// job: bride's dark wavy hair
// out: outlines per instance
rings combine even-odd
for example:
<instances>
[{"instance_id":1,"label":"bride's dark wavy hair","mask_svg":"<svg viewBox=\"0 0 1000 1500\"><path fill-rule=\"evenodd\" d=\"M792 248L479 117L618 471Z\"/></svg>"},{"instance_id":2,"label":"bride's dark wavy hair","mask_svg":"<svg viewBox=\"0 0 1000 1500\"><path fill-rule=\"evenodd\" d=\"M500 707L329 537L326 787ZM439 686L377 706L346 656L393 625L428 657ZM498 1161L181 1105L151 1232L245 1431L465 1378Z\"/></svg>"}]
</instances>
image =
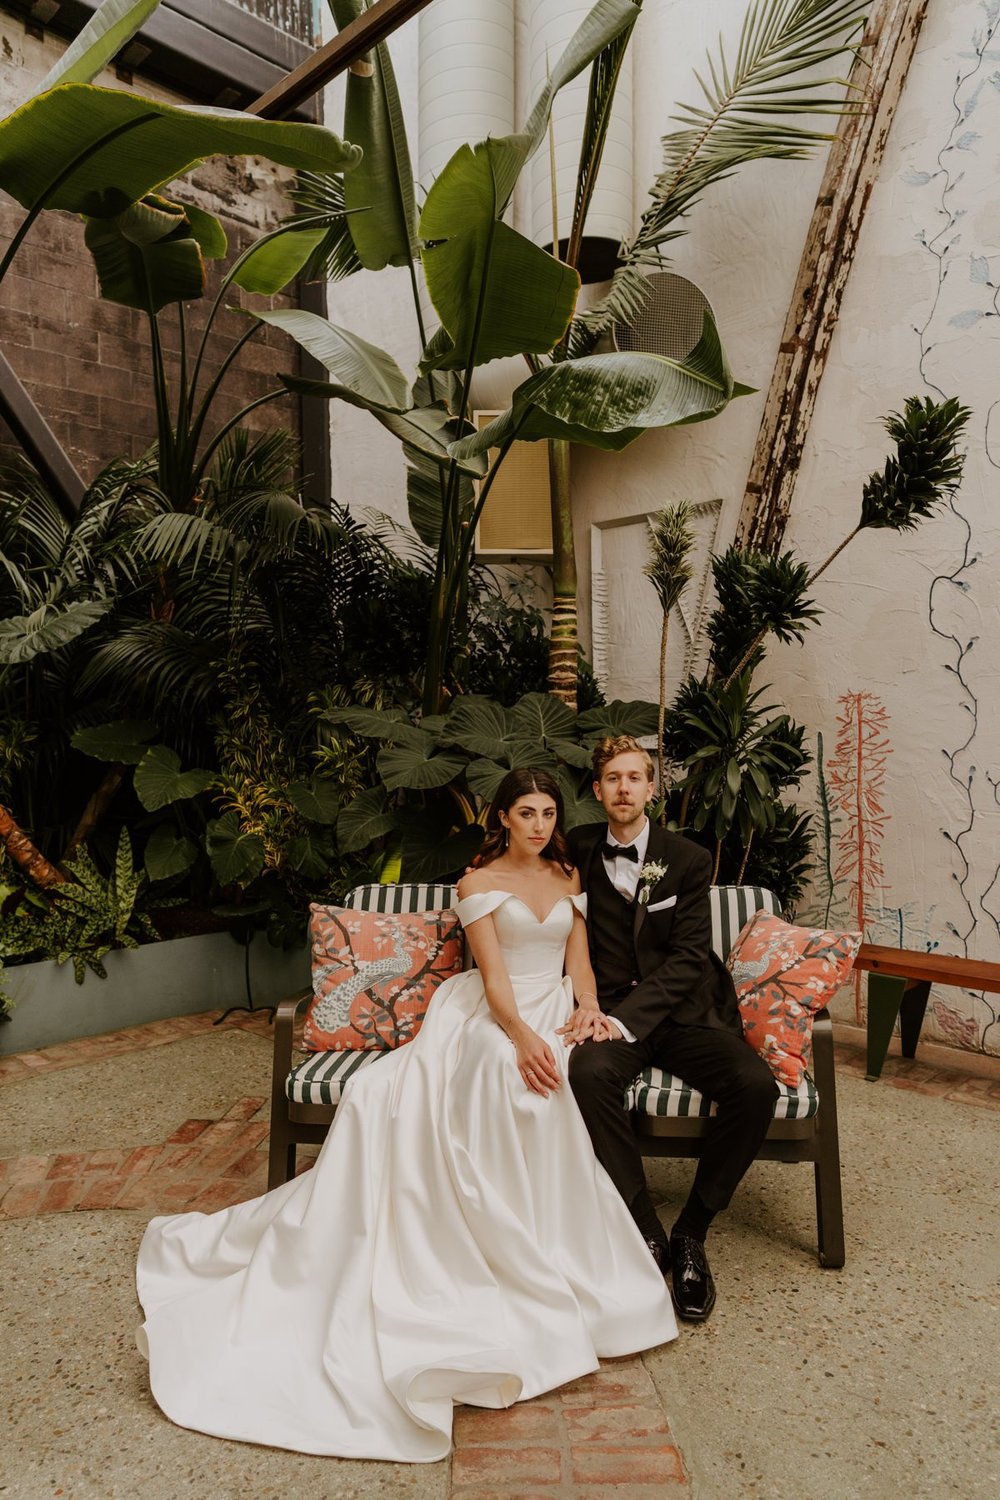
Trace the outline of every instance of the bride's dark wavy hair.
<instances>
[{"instance_id":1,"label":"bride's dark wavy hair","mask_svg":"<svg viewBox=\"0 0 1000 1500\"><path fill-rule=\"evenodd\" d=\"M476 860L476 868L485 866L500 856L506 849L506 831L500 821L500 813L509 813L511 808L519 799L532 793L539 793L552 798L556 806L556 823L551 837L540 856L559 864L567 875L575 868L569 855L563 831L564 809L562 796L557 783L549 773L541 769L519 768L509 772L500 784L487 814L486 838Z\"/></svg>"}]
</instances>

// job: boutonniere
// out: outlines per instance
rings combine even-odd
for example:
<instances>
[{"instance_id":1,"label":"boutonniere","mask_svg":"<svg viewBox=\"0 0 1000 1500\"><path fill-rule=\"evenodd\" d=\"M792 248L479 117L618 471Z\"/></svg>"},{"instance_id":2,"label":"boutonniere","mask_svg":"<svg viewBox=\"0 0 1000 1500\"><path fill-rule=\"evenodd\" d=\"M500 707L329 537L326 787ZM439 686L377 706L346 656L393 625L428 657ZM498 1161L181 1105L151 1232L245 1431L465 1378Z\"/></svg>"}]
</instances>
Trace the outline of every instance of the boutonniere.
<instances>
[{"instance_id":1,"label":"boutonniere","mask_svg":"<svg viewBox=\"0 0 1000 1500\"><path fill-rule=\"evenodd\" d=\"M638 901L641 906L648 903L651 889L667 875L668 865L655 862L647 862L642 865L639 872L639 880Z\"/></svg>"}]
</instances>

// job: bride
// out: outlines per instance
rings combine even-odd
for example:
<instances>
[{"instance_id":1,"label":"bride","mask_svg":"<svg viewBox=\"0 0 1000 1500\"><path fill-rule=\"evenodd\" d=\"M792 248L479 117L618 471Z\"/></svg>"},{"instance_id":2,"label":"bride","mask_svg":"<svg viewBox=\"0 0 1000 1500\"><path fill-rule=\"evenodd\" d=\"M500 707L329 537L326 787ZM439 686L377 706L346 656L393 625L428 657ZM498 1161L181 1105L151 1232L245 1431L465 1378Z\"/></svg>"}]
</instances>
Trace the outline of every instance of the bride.
<instances>
[{"instance_id":1,"label":"bride","mask_svg":"<svg viewBox=\"0 0 1000 1500\"><path fill-rule=\"evenodd\" d=\"M605 1034L587 949L585 903L561 833L561 797L556 783L543 771L515 770L503 780L491 808L480 865L460 882L457 909L479 969L453 977L437 989L417 1038L359 1073L349 1084L314 1169L257 1199L209 1215L193 1212L151 1221L140 1247L136 1283L146 1319L138 1335L156 1402L174 1423L216 1435L318 1454L426 1463L448 1455L455 1402L499 1409L596 1370L600 1356L623 1356L673 1339L677 1332L666 1285L628 1210L600 1164L566 1081L568 1050L561 1039Z\"/></svg>"}]
</instances>

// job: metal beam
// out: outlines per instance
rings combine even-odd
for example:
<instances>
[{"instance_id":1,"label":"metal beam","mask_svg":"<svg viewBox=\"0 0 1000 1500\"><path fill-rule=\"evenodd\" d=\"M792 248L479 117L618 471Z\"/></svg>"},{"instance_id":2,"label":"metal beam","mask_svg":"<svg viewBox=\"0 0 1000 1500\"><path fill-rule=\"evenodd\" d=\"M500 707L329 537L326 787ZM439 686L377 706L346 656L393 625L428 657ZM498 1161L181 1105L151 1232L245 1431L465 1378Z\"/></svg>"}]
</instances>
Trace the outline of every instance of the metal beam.
<instances>
[{"instance_id":1,"label":"metal beam","mask_svg":"<svg viewBox=\"0 0 1000 1500\"><path fill-rule=\"evenodd\" d=\"M82 479L42 416L5 356L0 351L0 415L10 428L18 442L68 517L72 518L79 509L86 487Z\"/></svg>"},{"instance_id":2,"label":"metal beam","mask_svg":"<svg viewBox=\"0 0 1000 1500\"><path fill-rule=\"evenodd\" d=\"M282 118L314 95L327 83L427 6L431 0L378 0L375 4L352 22L277 85L248 106L248 112L267 118Z\"/></svg>"}]
</instances>

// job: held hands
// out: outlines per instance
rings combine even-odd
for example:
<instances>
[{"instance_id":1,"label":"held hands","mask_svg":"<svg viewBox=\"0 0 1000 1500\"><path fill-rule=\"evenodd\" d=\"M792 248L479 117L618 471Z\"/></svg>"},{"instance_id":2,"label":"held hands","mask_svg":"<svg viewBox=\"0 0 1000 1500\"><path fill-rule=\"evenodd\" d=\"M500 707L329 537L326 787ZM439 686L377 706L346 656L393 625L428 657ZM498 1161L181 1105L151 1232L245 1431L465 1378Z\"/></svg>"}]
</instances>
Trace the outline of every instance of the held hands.
<instances>
[{"instance_id":1,"label":"held hands","mask_svg":"<svg viewBox=\"0 0 1000 1500\"><path fill-rule=\"evenodd\" d=\"M613 1020L602 1012L597 1003L579 1003L568 1022L558 1029L557 1034L561 1035L565 1046L571 1046L589 1038L597 1042L621 1038L621 1033Z\"/></svg>"},{"instance_id":2,"label":"held hands","mask_svg":"<svg viewBox=\"0 0 1000 1500\"><path fill-rule=\"evenodd\" d=\"M529 1089L543 1097L560 1088L561 1080L552 1051L546 1042L524 1022L518 1022L508 1033L515 1047L518 1071Z\"/></svg>"}]
</instances>

